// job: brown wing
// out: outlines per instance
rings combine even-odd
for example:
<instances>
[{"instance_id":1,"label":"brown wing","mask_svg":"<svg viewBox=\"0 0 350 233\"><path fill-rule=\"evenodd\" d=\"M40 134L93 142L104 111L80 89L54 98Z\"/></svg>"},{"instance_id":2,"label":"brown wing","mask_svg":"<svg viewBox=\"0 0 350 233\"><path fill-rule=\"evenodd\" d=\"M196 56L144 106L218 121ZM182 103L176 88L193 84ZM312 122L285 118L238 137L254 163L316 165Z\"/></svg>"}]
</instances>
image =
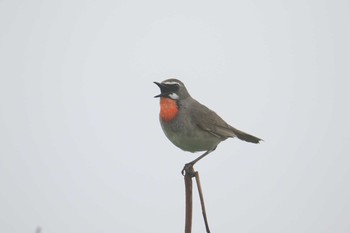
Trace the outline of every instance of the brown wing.
<instances>
[{"instance_id":1,"label":"brown wing","mask_svg":"<svg viewBox=\"0 0 350 233\"><path fill-rule=\"evenodd\" d=\"M249 134L248 134L233 127L228 124L219 116L213 111L198 102L195 103L197 106L191 109L191 116L195 124L200 128L205 131L206 131L219 138L225 139L229 137L237 137L242 140L253 143L259 143L261 139Z\"/></svg>"},{"instance_id":2,"label":"brown wing","mask_svg":"<svg viewBox=\"0 0 350 233\"><path fill-rule=\"evenodd\" d=\"M205 106L197 102L195 107L190 110L191 114L191 118L197 126L203 130L208 132L219 138L225 139L229 137L233 137L236 136L230 126L219 116L216 113Z\"/></svg>"}]
</instances>

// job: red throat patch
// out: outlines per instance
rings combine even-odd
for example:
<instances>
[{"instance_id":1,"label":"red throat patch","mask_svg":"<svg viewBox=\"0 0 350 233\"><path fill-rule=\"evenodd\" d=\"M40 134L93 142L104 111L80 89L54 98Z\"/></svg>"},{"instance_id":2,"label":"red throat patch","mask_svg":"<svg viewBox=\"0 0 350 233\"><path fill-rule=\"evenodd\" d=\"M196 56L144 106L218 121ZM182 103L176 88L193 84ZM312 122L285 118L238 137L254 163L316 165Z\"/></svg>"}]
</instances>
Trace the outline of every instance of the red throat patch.
<instances>
[{"instance_id":1,"label":"red throat patch","mask_svg":"<svg viewBox=\"0 0 350 233\"><path fill-rule=\"evenodd\" d=\"M160 117L163 121L168 122L173 120L176 116L178 112L178 107L176 103L177 102L173 100L168 98L160 98Z\"/></svg>"}]
</instances>

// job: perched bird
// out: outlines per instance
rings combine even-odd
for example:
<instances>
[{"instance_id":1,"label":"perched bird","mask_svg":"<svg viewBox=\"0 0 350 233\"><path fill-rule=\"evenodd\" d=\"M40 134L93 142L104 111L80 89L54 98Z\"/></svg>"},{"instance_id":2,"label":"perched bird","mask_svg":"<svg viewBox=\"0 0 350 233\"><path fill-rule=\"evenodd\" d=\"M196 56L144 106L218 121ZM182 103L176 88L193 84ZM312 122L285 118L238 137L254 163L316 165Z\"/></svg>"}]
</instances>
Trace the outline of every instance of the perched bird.
<instances>
[{"instance_id":1,"label":"perched bird","mask_svg":"<svg viewBox=\"0 0 350 233\"><path fill-rule=\"evenodd\" d=\"M185 151L193 152L204 151L206 152L191 162L184 166L191 167L202 158L215 150L218 144L228 138L236 137L244 141L255 143L259 143L262 139L256 137L239 130L229 125L217 114L191 97L185 86L180 80L174 79L167 79L160 83L154 82L160 89L161 93L154 98L160 97L160 110L159 117L161 126L168 139L175 145Z\"/></svg>"}]
</instances>

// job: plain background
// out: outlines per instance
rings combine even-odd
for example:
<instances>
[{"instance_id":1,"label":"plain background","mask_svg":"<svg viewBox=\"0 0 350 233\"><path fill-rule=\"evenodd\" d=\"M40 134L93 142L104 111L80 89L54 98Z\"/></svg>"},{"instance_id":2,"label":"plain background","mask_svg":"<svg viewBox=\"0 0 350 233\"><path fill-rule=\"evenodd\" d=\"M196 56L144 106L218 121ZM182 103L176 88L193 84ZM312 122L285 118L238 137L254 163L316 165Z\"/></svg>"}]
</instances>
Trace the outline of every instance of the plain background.
<instances>
[{"instance_id":1,"label":"plain background","mask_svg":"<svg viewBox=\"0 0 350 233\"><path fill-rule=\"evenodd\" d=\"M350 232L350 191L349 126L350 2L346 0L246 1L86 1L72 0L48 1L0 0L0 232L13 233L31 233L39 229L44 233L77 233L116 232L133 233L184 232L184 185L180 171L184 164L200 155L181 151L170 143L163 134L158 121L159 103L153 96L159 94L159 89L152 82L174 77L183 81L193 97L210 107L235 127L264 139L262 144L256 145L233 139L222 142L216 151L195 166L200 172L212 232L308 232ZM204 232L199 202L195 191L193 232Z\"/></svg>"}]
</instances>

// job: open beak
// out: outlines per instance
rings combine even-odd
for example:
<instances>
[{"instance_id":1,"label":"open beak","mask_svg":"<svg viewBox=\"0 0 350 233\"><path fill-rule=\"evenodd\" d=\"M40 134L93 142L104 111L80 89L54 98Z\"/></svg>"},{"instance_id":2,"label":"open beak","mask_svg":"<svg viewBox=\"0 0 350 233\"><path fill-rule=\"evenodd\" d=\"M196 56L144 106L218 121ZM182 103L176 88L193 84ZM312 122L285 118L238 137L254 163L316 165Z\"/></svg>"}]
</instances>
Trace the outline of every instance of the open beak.
<instances>
[{"instance_id":1,"label":"open beak","mask_svg":"<svg viewBox=\"0 0 350 233\"><path fill-rule=\"evenodd\" d=\"M163 97L168 95L169 93L169 88L165 85L161 83L155 82L154 83L160 88L161 92L159 95L154 96L154 98Z\"/></svg>"}]
</instances>

